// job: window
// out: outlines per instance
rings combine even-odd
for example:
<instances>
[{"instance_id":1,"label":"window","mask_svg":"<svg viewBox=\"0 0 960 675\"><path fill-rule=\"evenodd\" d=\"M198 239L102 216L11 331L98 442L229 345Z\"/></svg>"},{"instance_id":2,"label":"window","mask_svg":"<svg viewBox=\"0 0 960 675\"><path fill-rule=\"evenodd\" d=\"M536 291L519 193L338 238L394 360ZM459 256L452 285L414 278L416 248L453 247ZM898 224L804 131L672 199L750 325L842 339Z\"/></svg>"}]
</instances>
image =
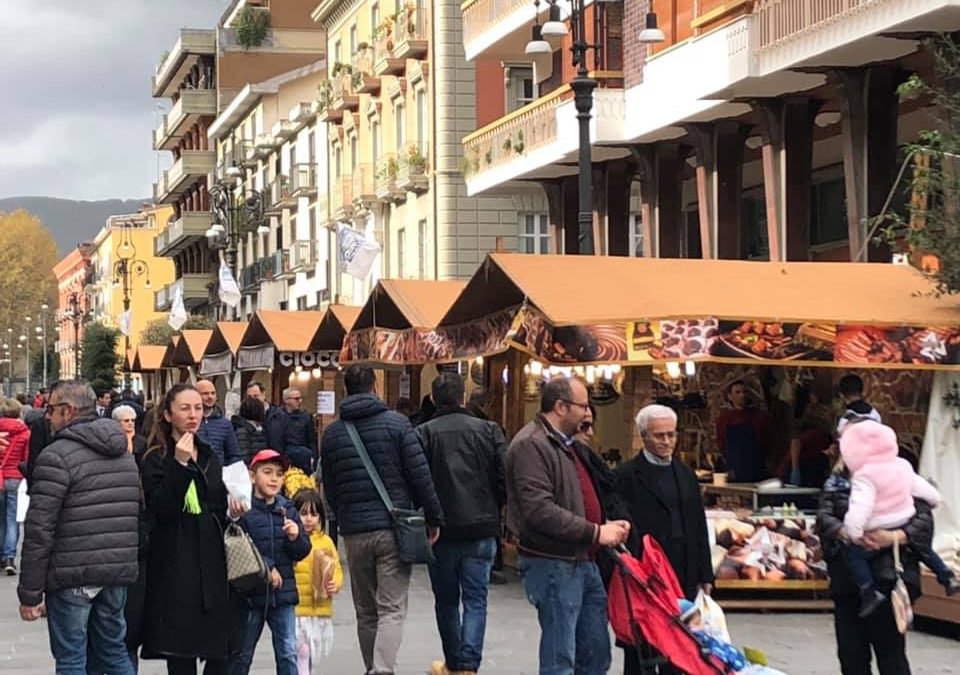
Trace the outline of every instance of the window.
<instances>
[{"instance_id":1,"label":"window","mask_svg":"<svg viewBox=\"0 0 960 675\"><path fill-rule=\"evenodd\" d=\"M292 176L294 172L294 168L297 162L297 147L295 142L289 146L288 154L290 175Z\"/></svg>"},{"instance_id":2,"label":"window","mask_svg":"<svg viewBox=\"0 0 960 675\"><path fill-rule=\"evenodd\" d=\"M317 213L316 209L312 208L309 211L309 240L314 243L317 239Z\"/></svg>"},{"instance_id":3,"label":"window","mask_svg":"<svg viewBox=\"0 0 960 675\"><path fill-rule=\"evenodd\" d=\"M748 191L741 200L742 228L741 256L751 260L769 260L769 247L766 212L766 203L762 189Z\"/></svg>"},{"instance_id":4,"label":"window","mask_svg":"<svg viewBox=\"0 0 960 675\"><path fill-rule=\"evenodd\" d=\"M421 154L425 155L427 151L426 145L428 132L427 101L426 91L423 89L418 89L416 93L416 109L417 117L416 121L417 127L417 142Z\"/></svg>"},{"instance_id":5,"label":"window","mask_svg":"<svg viewBox=\"0 0 960 675\"><path fill-rule=\"evenodd\" d=\"M334 167L336 179L342 177L342 164L343 160L342 153L343 155L341 146L337 144L334 149Z\"/></svg>"},{"instance_id":6,"label":"window","mask_svg":"<svg viewBox=\"0 0 960 675\"><path fill-rule=\"evenodd\" d=\"M398 258L397 263L397 274L398 278L405 278L404 269L404 261L406 253L406 245L405 228L400 228L397 233L397 254Z\"/></svg>"},{"instance_id":7,"label":"window","mask_svg":"<svg viewBox=\"0 0 960 675\"><path fill-rule=\"evenodd\" d=\"M342 47L341 40L337 39L334 44L334 57L333 64L331 64L331 70L336 63L342 63Z\"/></svg>"},{"instance_id":8,"label":"window","mask_svg":"<svg viewBox=\"0 0 960 675\"><path fill-rule=\"evenodd\" d=\"M507 83L506 113L512 112L536 100L537 96L537 88L534 82L533 69L527 66L509 66L509 75Z\"/></svg>"},{"instance_id":9,"label":"window","mask_svg":"<svg viewBox=\"0 0 960 675\"><path fill-rule=\"evenodd\" d=\"M296 305L297 311L303 311L307 309L307 296L301 296L296 299Z\"/></svg>"},{"instance_id":10,"label":"window","mask_svg":"<svg viewBox=\"0 0 960 675\"><path fill-rule=\"evenodd\" d=\"M380 10L378 2L374 2L371 6L370 12L371 24L371 30L375 32L378 28L380 24Z\"/></svg>"},{"instance_id":11,"label":"window","mask_svg":"<svg viewBox=\"0 0 960 675\"><path fill-rule=\"evenodd\" d=\"M380 122L376 120L371 120L371 132L373 151L373 156L376 163L380 160L382 149L382 144L381 127Z\"/></svg>"},{"instance_id":12,"label":"window","mask_svg":"<svg viewBox=\"0 0 960 675\"><path fill-rule=\"evenodd\" d=\"M836 176L830 175L823 180L815 182L812 188L811 210L810 243L814 246L840 242L847 239L849 235L847 217L845 186L841 168L840 175Z\"/></svg>"},{"instance_id":13,"label":"window","mask_svg":"<svg viewBox=\"0 0 960 675\"><path fill-rule=\"evenodd\" d=\"M394 109L395 125L395 131L396 145L398 150L402 148L406 143L406 130L405 109L402 104L397 104Z\"/></svg>"},{"instance_id":14,"label":"window","mask_svg":"<svg viewBox=\"0 0 960 675\"><path fill-rule=\"evenodd\" d=\"M428 268L427 219L421 219L418 224L418 238L419 256L418 254L419 276L420 279L426 279L428 276L427 272Z\"/></svg>"},{"instance_id":15,"label":"window","mask_svg":"<svg viewBox=\"0 0 960 675\"><path fill-rule=\"evenodd\" d=\"M518 250L523 253L534 254L548 254L550 250L550 233L547 214L538 213L532 214L520 214L520 229Z\"/></svg>"},{"instance_id":16,"label":"window","mask_svg":"<svg viewBox=\"0 0 960 675\"><path fill-rule=\"evenodd\" d=\"M644 241L642 217L640 213L630 215L629 248L629 255L632 257L642 257L644 254Z\"/></svg>"},{"instance_id":17,"label":"window","mask_svg":"<svg viewBox=\"0 0 960 675\"><path fill-rule=\"evenodd\" d=\"M355 55L357 51L358 39L357 26L355 22L350 28L349 33L349 38L350 54L351 56Z\"/></svg>"},{"instance_id":18,"label":"window","mask_svg":"<svg viewBox=\"0 0 960 675\"><path fill-rule=\"evenodd\" d=\"M316 163L316 141L315 132L311 131L308 135L308 152L309 164L313 167Z\"/></svg>"},{"instance_id":19,"label":"window","mask_svg":"<svg viewBox=\"0 0 960 675\"><path fill-rule=\"evenodd\" d=\"M356 135L352 135L350 138L350 164L351 174L357 167L359 163L359 152L358 139Z\"/></svg>"}]
</instances>

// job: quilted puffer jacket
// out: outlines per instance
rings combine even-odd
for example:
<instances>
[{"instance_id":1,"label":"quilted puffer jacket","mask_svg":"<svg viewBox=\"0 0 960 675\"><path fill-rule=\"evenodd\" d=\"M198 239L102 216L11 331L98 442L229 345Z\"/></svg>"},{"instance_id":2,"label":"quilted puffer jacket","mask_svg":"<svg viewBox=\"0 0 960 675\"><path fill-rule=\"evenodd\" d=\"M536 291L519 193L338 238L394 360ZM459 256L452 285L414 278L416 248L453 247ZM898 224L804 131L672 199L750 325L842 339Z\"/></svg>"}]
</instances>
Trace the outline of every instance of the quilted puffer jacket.
<instances>
[{"instance_id":1,"label":"quilted puffer jacket","mask_svg":"<svg viewBox=\"0 0 960 675\"><path fill-rule=\"evenodd\" d=\"M322 476L325 496L336 517L340 533L346 535L389 529L393 523L351 440L343 421L348 420L354 423L395 507L404 509L423 508L428 525L439 526L443 524L443 512L419 438L406 417L389 410L383 401L372 394L361 394L345 397L340 407L340 419L329 426L323 436L321 447Z\"/></svg>"},{"instance_id":2,"label":"quilted puffer jacket","mask_svg":"<svg viewBox=\"0 0 960 675\"><path fill-rule=\"evenodd\" d=\"M309 555L311 550L310 539L303 529L299 514L291 501L278 494L273 504L267 504L264 500L254 496L250 509L241 519L240 524L248 533L263 557L267 566L278 571L282 579L282 586L278 589L270 588L268 598L266 586L263 592L253 594L250 598L250 604L255 607L263 608L267 602L271 607L296 605L298 601L297 585L294 573L295 564ZM284 518L294 521L300 529L297 539L291 541L283 532Z\"/></svg>"}]
</instances>

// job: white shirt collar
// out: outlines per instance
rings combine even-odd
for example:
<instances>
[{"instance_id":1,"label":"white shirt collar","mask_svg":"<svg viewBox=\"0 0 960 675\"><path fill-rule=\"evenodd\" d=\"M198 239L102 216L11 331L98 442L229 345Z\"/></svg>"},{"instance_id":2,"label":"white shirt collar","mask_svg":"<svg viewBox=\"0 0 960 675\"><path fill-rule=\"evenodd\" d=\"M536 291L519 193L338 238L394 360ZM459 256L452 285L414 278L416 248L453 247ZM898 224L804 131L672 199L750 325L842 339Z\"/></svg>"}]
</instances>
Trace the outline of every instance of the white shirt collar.
<instances>
[{"instance_id":1,"label":"white shirt collar","mask_svg":"<svg viewBox=\"0 0 960 675\"><path fill-rule=\"evenodd\" d=\"M644 449L643 454L644 458L650 463L656 466L667 466L671 465L673 460L672 457L666 460L655 455Z\"/></svg>"}]
</instances>

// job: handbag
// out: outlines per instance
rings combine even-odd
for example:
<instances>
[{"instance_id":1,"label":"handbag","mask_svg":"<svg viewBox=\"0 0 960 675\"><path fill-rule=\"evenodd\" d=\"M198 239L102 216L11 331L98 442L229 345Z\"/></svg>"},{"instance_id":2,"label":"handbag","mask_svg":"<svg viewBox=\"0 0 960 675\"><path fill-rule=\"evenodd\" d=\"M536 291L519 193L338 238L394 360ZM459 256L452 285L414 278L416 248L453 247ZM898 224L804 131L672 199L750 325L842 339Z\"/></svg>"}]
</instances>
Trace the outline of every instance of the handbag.
<instances>
[{"instance_id":1,"label":"handbag","mask_svg":"<svg viewBox=\"0 0 960 675\"><path fill-rule=\"evenodd\" d=\"M250 537L236 522L230 522L224 532L224 544L228 582L236 592L246 595L268 587L270 579L270 572L259 551Z\"/></svg>"},{"instance_id":2,"label":"handbag","mask_svg":"<svg viewBox=\"0 0 960 675\"><path fill-rule=\"evenodd\" d=\"M407 564L423 564L433 562L434 556L427 534L426 520L422 510L415 510L395 508L378 472L372 462L361 438L354 424L349 421L343 421L349 436L362 461L365 468L392 520L392 526L401 562Z\"/></svg>"},{"instance_id":3,"label":"handbag","mask_svg":"<svg viewBox=\"0 0 960 675\"><path fill-rule=\"evenodd\" d=\"M898 543L893 546L894 561L896 573L896 581L890 595L890 600L897 628L901 634L906 633L912 625L913 617L913 611L911 599L903 577L903 568L900 557L900 547Z\"/></svg>"}]
</instances>

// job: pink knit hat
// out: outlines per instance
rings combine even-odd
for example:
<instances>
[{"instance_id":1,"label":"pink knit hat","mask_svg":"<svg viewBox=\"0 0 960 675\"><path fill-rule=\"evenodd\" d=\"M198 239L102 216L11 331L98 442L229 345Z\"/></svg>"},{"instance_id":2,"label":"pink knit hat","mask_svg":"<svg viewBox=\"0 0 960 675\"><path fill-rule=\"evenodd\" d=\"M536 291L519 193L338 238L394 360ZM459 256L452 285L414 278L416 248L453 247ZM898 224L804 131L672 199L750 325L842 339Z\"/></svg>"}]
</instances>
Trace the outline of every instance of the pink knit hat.
<instances>
[{"instance_id":1,"label":"pink knit hat","mask_svg":"<svg viewBox=\"0 0 960 675\"><path fill-rule=\"evenodd\" d=\"M899 445L896 433L892 428L872 420L866 420L850 424L846 427L839 441L841 455L845 464L851 471L855 472L868 462L877 461L888 461L899 456Z\"/></svg>"}]
</instances>

